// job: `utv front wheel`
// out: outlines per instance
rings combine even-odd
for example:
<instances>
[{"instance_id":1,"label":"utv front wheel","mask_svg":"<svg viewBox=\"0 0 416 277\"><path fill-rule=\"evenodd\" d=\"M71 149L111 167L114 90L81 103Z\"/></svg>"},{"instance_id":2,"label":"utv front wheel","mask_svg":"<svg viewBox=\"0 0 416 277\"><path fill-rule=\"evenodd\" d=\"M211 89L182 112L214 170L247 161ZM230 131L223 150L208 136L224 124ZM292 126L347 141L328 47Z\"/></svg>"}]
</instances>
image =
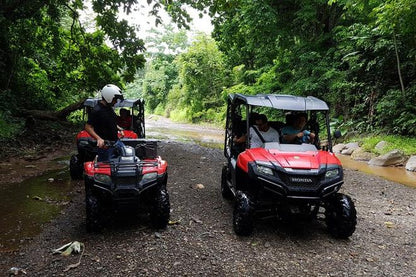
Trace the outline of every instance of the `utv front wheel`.
<instances>
[{"instance_id":1,"label":"utv front wheel","mask_svg":"<svg viewBox=\"0 0 416 277\"><path fill-rule=\"evenodd\" d=\"M102 212L100 208L100 204L98 198L93 195L87 194L86 199L86 226L87 232L97 232L101 231L102 227Z\"/></svg>"},{"instance_id":2,"label":"utv front wheel","mask_svg":"<svg viewBox=\"0 0 416 277\"><path fill-rule=\"evenodd\" d=\"M252 200L244 193L238 190L236 197L233 215L233 227L236 234L240 236L249 236L253 232L254 222L254 206Z\"/></svg>"},{"instance_id":3,"label":"utv front wheel","mask_svg":"<svg viewBox=\"0 0 416 277\"><path fill-rule=\"evenodd\" d=\"M168 193L166 189L160 189L155 196L153 206L150 212L150 219L153 227L157 229L165 229L169 221L170 215L170 206L169 197Z\"/></svg>"},{"instance_id":4,"label":"utv front wheel","mask_svg":"<svg viewBox=\"0 0 416 277\"><path fill-rule=\"evenodd\" d=\"M81 160L80 162L79 155L72 155L70 159L70 175L72 180L77 180L82 179L83 171L83 164Z\"/></svg>"},{"instance_id":5,"label":"utv front wheel","mask_svg":"<svg viewBox=\"0 0 416 277\"><path fill-rule=\"evenodd\" d=\"M325 212L325 218L328 230L331 235L335 237L344 239L350 236L354 233L357 221L355 205L349 196L339 193L337 193L327 204Z\"/></svg>"},{"instance_id":6,"label":"utv front wheel","mask_svg":"<svg viewBox=\"0 0 416 277\"><path fill-rule=\"evenodd\" d=\"M228 170L227 166L224 165L222 169L221 182L221 193L223 197L223 198L228 200L232 199L233 195L228 185L227 180L228 174Z\"/></svg>"}]
</instances>

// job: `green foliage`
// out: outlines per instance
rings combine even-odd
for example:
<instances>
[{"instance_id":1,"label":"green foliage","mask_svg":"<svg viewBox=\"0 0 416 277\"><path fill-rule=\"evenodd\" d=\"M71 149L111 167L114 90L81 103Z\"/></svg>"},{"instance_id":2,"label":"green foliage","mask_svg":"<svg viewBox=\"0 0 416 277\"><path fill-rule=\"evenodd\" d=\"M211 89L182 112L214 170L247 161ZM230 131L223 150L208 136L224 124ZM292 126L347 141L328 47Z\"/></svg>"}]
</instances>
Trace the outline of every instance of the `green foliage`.
<instances>
[{"instance_id":1,"label":"green foliage","mask_svg":"<svg viewBox=\"0 0 416 277\"><path fill-rule=\"evenodd\" d=\"M118 17L119 8L129 12L140 7L135 0L91 1L97 30L88 33L79 22L79 11L84 8L82 1L5 1L0 9L0 92L2 96L1 110L16 112L20 109L58 109L83 97L90 95L106 83L114 83L126 88L126 95L145 98L147 110L190 121L218 121L223 118L225 101L227 93L281 93L318 96L329 103L334 120L333 124L348 131L377 132L410 136L416 135L416 112L412 100L416 95L416 2L412 0L362 0L308 0L256 1L196 0L171 1L149 0L157 24L162 22L157 10L164 8L179 26L188 26L189 17L183 5L189 5L211 15L214 26L213 39L200 36L189 47L185 33L166 25L150 32L147 68L137 72L145 63L143 41L137 37L134 28Z\"/></svg>"},{"instance_id":2,"label":"green foliage","mask_svg":"<svg viewBox=\"0 0 416 277\"><path fill-rule=\"evenodd\" d=\"M214 20L214 36L225 55L228 68L232 68L232 85L223 91L227 93L245 93L250 94L275 92L302 95L313 95L324 99L330 104L333 118L342 118L337 124L347 131L372 132L383 130L389 133L405 135L416 135L414 109L408 99L414 99L416 72L416 2L410 0L368 1L336 0L268 1L256 2L244 1L217 1L210 8L211 14L220 14Z\"/></svg>"},{"instance_id":3,"label":"green foliage","mask_svg":"<svg viewBox=\"0 0 416 277\"><path fill-rule=\"evenodd\" d=\"M4 108L15 113L20 109L58 109L93 93L107 83L113 83L123 86L124 82L132 80L137 69L144 65L144 56L140 52L144 51L143 41L137 38L134 28L127 25L126 21L118 20L117 15L119 7L129 8L137 1L92 1L98 30L88 33L80 23L78 11L84 8L82 1L8 1L4 2L0 9L0 91L1 95L11 92L7 97L11 104ZM106 41L111 41L111 46L107 46Z\"/></svg>"},{"instance_id":4,"label":"green foliage","mask_svg":"<svg viewBox=\"0 0 416 277\"><path fill-rule=\"evenodd\" d=\"M168 93L178 82L178 70L176 64L173 62L176 56L183 51L188 45L186 33L182 30L182 31L175 32L172 25L162 25L162 30L157 30L153 29L149 32L154 36L150 39L149 38L151 51L149 54L150 57L145 69L142 84L142 94L146 101L146 107L148 111L163 114L169 100Z\"/></svg>"},{"instance_id":5,"label":"green foliage","mask_svg":"<svg viewBox=\"0 0 416 277\"><path fill-rule=\"evenodd\" d=\"M405 155L416 155L416 138L410 137L397 136L389 135L378 135L376 136L372 136L356 138L352 138L351 140L360 141L361 145L364 150L372 152L379 155L385 154L395 149L399 149L404 152ZM386 146L380 150L376 150L375 147L380 141L385 141L387 142Z\"/></svg>"},{"instance_id":6,"label":"green foliage","mask_svg":"<svg viewBox=\"0 0 416 277\"><path fill-rule=\"evenodd\" d=\"M190 122L192 119L193 118L188 115L190 114L188 110L189 109L183 108L185 109L177 109L170 111L170 118L175 121L180 122Z\"/></svg>"},{"instance_id":7,"label":"green foliage","mask_svg":"<svg viewBox=\"0 0 416 277\"><path fill-rule=\"evenodd\" d=\"M13 138L21 131L23 127L24 127L22 122L15 119L11 117L9 113L5 112L0 112L0 141Z\"/></svg>"},{"instance_id":8,"label":"green foliage","mask_svg":"<svg viewBox=\"0 0 416 277\"><path fill-rule=\"evenodd\" d=\"M194 122L203 121L215 121L218 117L212 116L220 111L225 103L218 101L221 99L223 87L226 85L226 72L223 61L224 61L223 55L218 49L214 41L204 35L199 35L189 48L188 51L177 56L175 60L178 70L178 82L179 86L171 93L182 95L181 99L176 109L186 110L186 118L190 119Z\"/></svg>"},{"instance_id":9,"label":"green foliage","mask_svg":"<svg viewBox=\"0 0 416 277\"><path fill-rule=\"evenodd\" d=\"M73 112L67 117L68 122L77 123L85 122L85 116L87 115L84 115L83 110L78 110Z\"/></svg>"},{"instance_id":10,"label":"green foliage","mask_svg":"<svg viewBox=\"0 0 416 277\"><path fill-rule=\"evenodd\" d=\"M407 89L404 93L400 91L396 90L392 90L387 92L383 97L378 104L376 108L378 116L377 121L382 126L380 126L385 132L390 133L397 133L410 136L416 134L416 107L414 102L408 99L415 99L416 95L416 86L411 89Z\"/></svg>"}]
</instances>

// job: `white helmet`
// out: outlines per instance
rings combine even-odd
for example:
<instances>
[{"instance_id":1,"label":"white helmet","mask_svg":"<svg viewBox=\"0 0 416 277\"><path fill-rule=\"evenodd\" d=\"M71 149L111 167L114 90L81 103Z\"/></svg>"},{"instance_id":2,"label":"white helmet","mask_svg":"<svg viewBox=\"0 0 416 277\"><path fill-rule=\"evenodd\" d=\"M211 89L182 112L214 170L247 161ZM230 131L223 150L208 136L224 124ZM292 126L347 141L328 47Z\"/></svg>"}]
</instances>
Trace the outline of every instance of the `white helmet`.
<instances>
[{"instance_id":1,"label":"white helmet","mask_svg":"<svg viewBox=\"0 0 416 277\"><path fill-rule=\"evenodd\" d=\"M107 84L102 88L101 93L102 98L109 104L111 104L113 100L114 99L118 99L122 100L124 99L122 93L121 94L121 90L118 86L111 84Z\"/></svg>"}]
</instances>

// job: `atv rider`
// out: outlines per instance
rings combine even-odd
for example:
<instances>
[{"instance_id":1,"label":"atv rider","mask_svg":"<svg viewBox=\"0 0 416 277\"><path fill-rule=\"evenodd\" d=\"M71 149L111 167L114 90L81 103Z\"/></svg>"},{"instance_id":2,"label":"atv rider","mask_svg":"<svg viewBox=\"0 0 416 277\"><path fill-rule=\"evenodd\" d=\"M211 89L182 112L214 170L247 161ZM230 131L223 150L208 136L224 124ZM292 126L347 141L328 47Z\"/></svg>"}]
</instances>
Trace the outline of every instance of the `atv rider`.
<instances>
[{"instance_id":1,"label":"atv rider","mask_svg":"<svg viewBox=\"0 0 416 277\"><path fill-rule=\"evenodd\" d=\"M108 161L112 156L114 148L109 148L105 144L105 140L113 141L117 141L115 146L119 148L123 146L122 142L118 140L118 135L117 116L112 107L117 103L118 99L123 100L123 96L120 88L112 84L108 84L102 88L101 93L102 98L94 108L89 115L88 121L85 125L85 129L93 138L97 140L98 151L97 152L98 156L97 161Z\"/></svg>"}]
</instances>

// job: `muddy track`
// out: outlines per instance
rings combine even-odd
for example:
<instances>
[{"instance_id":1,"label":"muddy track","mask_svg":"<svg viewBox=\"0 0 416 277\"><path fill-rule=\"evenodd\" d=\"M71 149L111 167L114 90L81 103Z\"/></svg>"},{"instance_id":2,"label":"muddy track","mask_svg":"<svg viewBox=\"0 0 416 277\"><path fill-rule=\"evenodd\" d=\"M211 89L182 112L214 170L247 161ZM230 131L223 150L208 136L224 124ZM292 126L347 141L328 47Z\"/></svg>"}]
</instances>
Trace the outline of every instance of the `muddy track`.
<instances>
[{"instance_id":1,"label":"muddy track","mask_svg":"<svg viewBox=\"0 0 416 277\"><path fill-rule=\"evenodd\" d=\"M221 170L224 160L221 150L202 147L194 144L163 141L159 146L159 154L169 162L168 188L171 201L171 220L176 224L168 226L167 230L154 230L149 227L149 220L144 215L138 219L131 217L122 218L99 235L87 234L85 229L84 195L82 182L75 182L72 201L61 213L59 217L46 225L43 232L18 251L0 253L1 272L5 275L12 266L24 268L30 276L213 276L412 276L416 276L416 229L415 206L416 190L372 176L355 171L345 170L345 184L341 191L352 196L358 212L357 230L349 240L336 240L327 233L325 224L320 221L287 225L275 220L257 222L254 234L250 237L242 238L235 235L232 229L232 203L222 199L219 189ZM52 255L51 250L75 239L85 244L85 252L79 266L66 272L62 271L69 265L78 262L79 255L65 257Z\"/></svg>"}]
</instances>

